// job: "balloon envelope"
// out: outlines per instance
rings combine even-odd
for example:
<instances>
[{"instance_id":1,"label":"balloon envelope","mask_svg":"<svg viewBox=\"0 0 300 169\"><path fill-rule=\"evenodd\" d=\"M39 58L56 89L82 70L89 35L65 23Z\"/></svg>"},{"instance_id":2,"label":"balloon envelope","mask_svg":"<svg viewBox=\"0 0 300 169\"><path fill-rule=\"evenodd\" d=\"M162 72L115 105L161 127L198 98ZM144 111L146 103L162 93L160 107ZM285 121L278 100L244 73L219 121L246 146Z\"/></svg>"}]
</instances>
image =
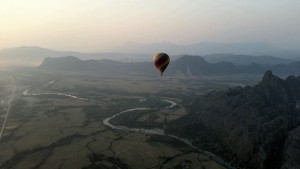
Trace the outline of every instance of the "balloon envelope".
<instances>
[{"instance_id":1,"label":"balloon envelope","mask_svg":"<svg viewBox=\"0 0 300 169\"><path fill-rule=\"evenodd\" d=\"M154 55L153 58L153 62L160 73L162 75L163 73L167 67L170 61L170 60L169 56L165 53L158 53Z\"/></svg>"}]
</instances>

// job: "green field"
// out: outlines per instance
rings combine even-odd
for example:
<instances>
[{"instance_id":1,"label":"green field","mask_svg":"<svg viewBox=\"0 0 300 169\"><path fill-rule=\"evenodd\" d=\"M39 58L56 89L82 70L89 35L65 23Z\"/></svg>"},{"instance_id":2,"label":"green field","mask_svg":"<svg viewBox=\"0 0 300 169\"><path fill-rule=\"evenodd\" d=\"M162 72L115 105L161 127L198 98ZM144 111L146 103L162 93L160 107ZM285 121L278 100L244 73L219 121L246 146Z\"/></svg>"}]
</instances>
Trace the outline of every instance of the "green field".
<instances>
[{"instance_id":1,"label":"green field","mask_svg":"<svg viewBox=\"0 0 300 169\"><path fill-rule=\"evenodd\" d=\"M9 77L11 76L15 79L17 87L16 96L5 127L3 137L0 141L0 168L6 169L15 168L25 169L34 168L48 169L59 168L129 168L133 169L152 168L180 168L181 162L189 159L193 164L190 168L220 169L224 167L200 153L193 152L191 148L175 140L171 140L163 136L157 137L137 132L131 132L110 129L102 124L103 119L130 108L141 107L160 108L166 105L160 99L169 99L174 101L179 105L171 109L159 109L136 115L135 122L154 124L162 128L169 122L187 114L186 106L190 100L211 90L219 90L238 85L250 85L257 81L259 77L252 77L248 79L244 76L227 78L207 77L197 78L166 78L130 76L124 77L95 76L68 74L60 75L37 71L15 71L10 74L2 72L0 82L0 93L3 99L9 96ZM32 94L42 94L40 95L27 95L21 94L26 90ZM79 97L74 98L54 93L60 93ZM127 116L122 117L121 122L128 122ZM49 84L52 80L56 81Z\"/></svg>"}]
</instances>

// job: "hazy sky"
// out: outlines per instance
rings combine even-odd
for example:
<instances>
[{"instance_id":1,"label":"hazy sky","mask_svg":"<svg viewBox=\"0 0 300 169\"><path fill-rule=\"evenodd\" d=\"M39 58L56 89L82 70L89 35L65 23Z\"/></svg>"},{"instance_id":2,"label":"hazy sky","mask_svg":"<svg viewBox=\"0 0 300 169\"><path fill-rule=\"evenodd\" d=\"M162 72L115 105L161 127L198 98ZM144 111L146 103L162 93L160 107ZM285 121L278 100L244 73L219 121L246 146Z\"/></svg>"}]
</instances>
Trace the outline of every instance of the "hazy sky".
<instances>
[{"instance_id":1,"label":"hazy sky","mask_svg":"<svg viewBox=\"0 0 300 169\"><path fill-rule=\"evenodd\" d=\"M261 0L257 1L251 0L0 0L0 48L3 48L26 45L33 45L62 50L85 51L99 51L121 45L127 42L154 43L165 42L169 42L181 44L189 44L199 42L211 41L218 42L269 42L276 45L281 45L285 47L297 47L300 43L300 0Z\"/></svg>"}]
</instances>

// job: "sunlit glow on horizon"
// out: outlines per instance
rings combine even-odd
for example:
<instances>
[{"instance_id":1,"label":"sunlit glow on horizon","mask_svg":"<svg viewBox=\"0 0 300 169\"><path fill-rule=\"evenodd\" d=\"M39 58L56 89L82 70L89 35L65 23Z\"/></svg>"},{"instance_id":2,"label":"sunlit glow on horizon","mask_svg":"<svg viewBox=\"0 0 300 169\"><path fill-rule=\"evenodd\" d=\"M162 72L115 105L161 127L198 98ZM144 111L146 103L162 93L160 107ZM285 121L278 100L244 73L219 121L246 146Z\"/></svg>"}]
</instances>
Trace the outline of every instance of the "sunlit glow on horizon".
<instances>
[{"instance_id":1,"label":"sunlit glow on horizon","mask_svg":"<svg viewBox=\"0 0 300 169\"><path fill-rule=\"evenodd\" d=\"M212 1L202 0L189 1L183 0L93 0L86 1L82 0L68 0L64 1L54 0L28 0L24 1L14 0L0 2L0 49L14 46L31 45L40 46L62 50L91 51L97 51L110 49L128 42L150 43L169 42L183 44L188 44L209 41L227 42L248 41L252 42L257 41L262 41L285 46L295 43L300 43L300 37L298 36L300 32L300 1L296 0L265 0L260 2L248 0L216 0Z\"/></svg>"}]
</instances>

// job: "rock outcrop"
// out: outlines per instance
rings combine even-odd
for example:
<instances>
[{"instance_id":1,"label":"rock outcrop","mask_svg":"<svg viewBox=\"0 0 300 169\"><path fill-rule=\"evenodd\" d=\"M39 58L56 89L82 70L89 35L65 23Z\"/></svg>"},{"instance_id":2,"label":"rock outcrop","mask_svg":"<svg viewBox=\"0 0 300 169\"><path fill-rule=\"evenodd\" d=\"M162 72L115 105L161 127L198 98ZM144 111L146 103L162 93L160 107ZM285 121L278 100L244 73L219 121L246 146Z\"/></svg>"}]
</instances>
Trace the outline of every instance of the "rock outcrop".
<instances>
[{"instance_id":1,"label":"rock outcrop","mask_svg":"<svg viewBox=\"0 0 300 169\"><path fill-rule=\"evenodd\" d=\"M290 76L285 81L273 75L271 71L267 71L264 75L261 82L252 87L247 86L243 88L239 87L234 88L227 91L214 91L200 97L188 106L190 113L186 116L172 123L167 132L177 133L192 140L196 144L202 148L214 152L219 155L232 162L232 164L240 168L255 169L274 169L287 168L291 169L293 167L298 166L300 160L299 149L300 146L299 141L300 112L299 108L300 92L300 77Z\"/></svg>"}]
</instances>

